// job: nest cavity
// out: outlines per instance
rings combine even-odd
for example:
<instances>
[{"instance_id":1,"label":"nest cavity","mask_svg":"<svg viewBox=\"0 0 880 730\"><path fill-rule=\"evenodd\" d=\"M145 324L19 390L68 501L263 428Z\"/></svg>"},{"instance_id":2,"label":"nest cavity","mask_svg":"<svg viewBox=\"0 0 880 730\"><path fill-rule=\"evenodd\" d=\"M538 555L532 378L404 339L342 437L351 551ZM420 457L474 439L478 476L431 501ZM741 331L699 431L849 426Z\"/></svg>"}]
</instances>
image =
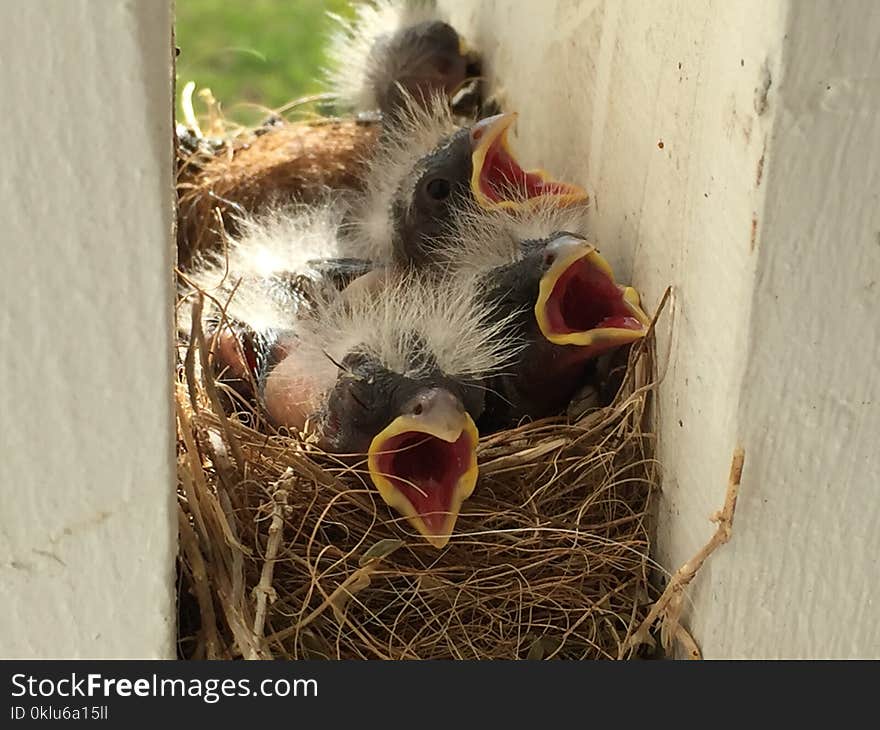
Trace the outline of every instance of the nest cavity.
<instances>
[{"instance_id":1,"label":"nest cavity","mask_svg":"<svg viewBox=\"0 0 880 730\"><path fill-rule=\"evenodd\" d=\"M632 348L623 386L612 404L569 419L546 419L482 438L479 449L480 479L473 496L464 503L452 540L442 551L431 547L379 499L363 464L345 464L297 436L267 430L252 411L225 414L235 397L214 381L206 364L209 346L198 333L181 368L177 397L180 532L180 655L187 658L488 659L546 658L621 659L637 655L632 638L657 596L649 583L650 509L658 478L648 417L654 386L653 337Z\"/></svg>"}]
</instances>

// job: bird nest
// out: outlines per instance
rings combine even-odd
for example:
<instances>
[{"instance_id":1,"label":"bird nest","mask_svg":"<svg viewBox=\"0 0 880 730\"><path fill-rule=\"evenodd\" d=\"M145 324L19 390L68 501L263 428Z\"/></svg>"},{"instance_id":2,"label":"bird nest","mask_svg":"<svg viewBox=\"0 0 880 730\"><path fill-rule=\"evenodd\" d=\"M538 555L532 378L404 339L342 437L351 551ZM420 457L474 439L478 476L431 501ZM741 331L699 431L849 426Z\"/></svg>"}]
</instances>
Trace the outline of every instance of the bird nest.
<instances>
[{"instance_id":1,"label":"bird nest","mask_svg":"<svg viewBox=\"0 0 880 730\"><path fill-rule=\"evenodd\" d=\"M229 416L223 400L231 397L205 367L210 343L197 331L182 366L177 396L180 547L180 655L189 658L336 658L398 659L633 658L639 650L634 637L656 597L650 583L650 507L658 480L650 421L651 401L655 386L652 336L632 349L623 384L613 403L572 418L545 419L482 438L479 449L480 478L473 496L465 502L452 539L443 551L430 546L380 500L362 465L345 464L299 437L265 428L253 411Z\"/></svg>"},{"instance_id":2,"label":"bird nest","mask_svg":"<svg viewBox=\"0 0 880 730\"><path fill-rule=\"evenodd\" d=\"M567 416L535 422L483 437L479 446L480 477L475 492L464 504L452 538L442 551L430 546L381 501L362 464L344 463L298 435L275 430L211 375L210 348L196 318L190 346L181 353L177 393L180 556L179 561L179 656L186 658L372 658L399 659L634 658L653 642L647 632L657 619L657 593L650 583L651 509L659 478L654 452L652 400L656 388L653 332L631 349L620 389L609 406L573 408ZM229 210L255 210L282 197L307 201L329 189L351 189L360 185L361 159L375 132L368 124L339 121L279 123L207 144L201 137L190 145L178 134L179 261L183 269L194 252L219 245L234 219Z\"/></svg>"}]
</instances>

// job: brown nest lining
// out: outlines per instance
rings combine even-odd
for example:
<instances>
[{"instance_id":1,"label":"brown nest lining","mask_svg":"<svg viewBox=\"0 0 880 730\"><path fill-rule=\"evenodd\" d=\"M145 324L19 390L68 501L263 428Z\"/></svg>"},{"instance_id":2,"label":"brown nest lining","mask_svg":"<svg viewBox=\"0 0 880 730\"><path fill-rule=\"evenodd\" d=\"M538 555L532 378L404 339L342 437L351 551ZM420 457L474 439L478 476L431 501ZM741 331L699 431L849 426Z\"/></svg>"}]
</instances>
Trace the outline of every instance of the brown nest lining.
<instances>
[{"instance_id":1,"label":"brown nest lining","mask_svg":"<svg viewBox=\"0 0 880 730\"><path fill-rule=\"evenodd\" d=\"M474 496L465 502L450 544L440 552L410 532L406 523L383 504L361 468L352 468L293 437L254 430L240 418L224 416L218 385L208 376L197 376L196 361L205 359L208 346L197 332L178 388L180 559L180 655L193 658L342 658L399 659L633 658L639 650L631 639L648 614L656 594L650 585L650 506L658 481L649 411L654 388L653 336L633 348L623 385L613 404L572 420L548 419L483 438L479 449L480 477Z\"/></svg>"},{"instance_id":2,"label":"brown nest lining","mask_svg":"<svg viewBox=\"0 0 880 730\"><path fill-rule=\"evenodd\" d=\"M235 234L234 222L238 213L255 213L268 204L293 202L312 203L325 197L329 191L357 190L361 187L365 159L378 134L378 126L372 122L338 119L323 119L319 121L278 121L257 130L249 130L215 139L212 146L201 140L193 151L178 141L178 266L186 269L196 253L221 249L225 234Z\"/></svg>"}]
</instances>

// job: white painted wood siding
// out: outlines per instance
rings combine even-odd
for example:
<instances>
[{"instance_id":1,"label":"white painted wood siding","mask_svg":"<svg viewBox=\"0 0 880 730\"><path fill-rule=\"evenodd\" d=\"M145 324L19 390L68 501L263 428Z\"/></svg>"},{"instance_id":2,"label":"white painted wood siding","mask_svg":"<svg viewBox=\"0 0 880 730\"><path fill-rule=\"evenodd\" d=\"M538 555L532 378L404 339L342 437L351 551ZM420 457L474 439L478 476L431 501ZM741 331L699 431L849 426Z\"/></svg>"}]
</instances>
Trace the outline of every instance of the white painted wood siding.
<instances>
[{"instance_id":1,"label":"white painted wood siding","mask_svg":"<svg viewBox=\"0 0 880 730\"><path fill-rule=\"evenodd\" d=\"M658 554L671 570L688 558L713 531L707 517L722 504L732 450L738 443L746 448L746 464L733 540L709 561L693 585L690 624L707 657L880 657L880 576L875 561L880 549L880 107L880 5L871 0L765 1L522 0L442 0L455 22L488 55L491 75L505 88L508 106L521 112L515 144L525 162L566 173L593 192L595 240L624 278L631 277L651 308L670 283L676 296L661 344L669 354L660 401L660 456L666 468Z\"/></svg>"},{"instance_id":2,"label":"white painted wood siding","mask_svg":"<svg viewBox=\"0 0 880 730\"><path fill-rule=\"evenodd\" d=\"M0 125L0 338L3 368L0 397L0 657L165 657L174 655L174 554L176 547L172 413L172 135L171 12L168 0L1 0L0 5L0 87L3 97Z\"/></svg>"}]
</instances>

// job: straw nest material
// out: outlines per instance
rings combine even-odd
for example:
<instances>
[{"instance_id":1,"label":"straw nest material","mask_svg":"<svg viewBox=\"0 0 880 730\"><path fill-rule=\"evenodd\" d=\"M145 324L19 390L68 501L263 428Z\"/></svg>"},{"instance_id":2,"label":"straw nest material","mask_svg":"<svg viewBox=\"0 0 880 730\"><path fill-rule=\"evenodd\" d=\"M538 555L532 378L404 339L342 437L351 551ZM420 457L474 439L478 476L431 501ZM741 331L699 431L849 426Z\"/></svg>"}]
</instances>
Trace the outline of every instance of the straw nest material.
<instances>
[{"instance_id":1,"label":"straw nest material","mask_svg":"<svg viewBox=\"0 0 880 730\"><path fill-rule=\"evenodd\" d=\"M633 348L621 389L612 404L569 419L548 419L482 438L479 450L480 478L474 496L465 502L451 542L441 552L426 543L380 500L362 468L347 466L297 437L270 430L253 411L225 416L223 386L214 381L207 366L210 344L198 330L181 364L177 397L180 536L180 655L189 658L367 658L398 659L633 658L639 651L633 637L657 596L649 583L650 507L658 480L650 415L654 387L653 335Z\"/></svg>"}]
</instances>

